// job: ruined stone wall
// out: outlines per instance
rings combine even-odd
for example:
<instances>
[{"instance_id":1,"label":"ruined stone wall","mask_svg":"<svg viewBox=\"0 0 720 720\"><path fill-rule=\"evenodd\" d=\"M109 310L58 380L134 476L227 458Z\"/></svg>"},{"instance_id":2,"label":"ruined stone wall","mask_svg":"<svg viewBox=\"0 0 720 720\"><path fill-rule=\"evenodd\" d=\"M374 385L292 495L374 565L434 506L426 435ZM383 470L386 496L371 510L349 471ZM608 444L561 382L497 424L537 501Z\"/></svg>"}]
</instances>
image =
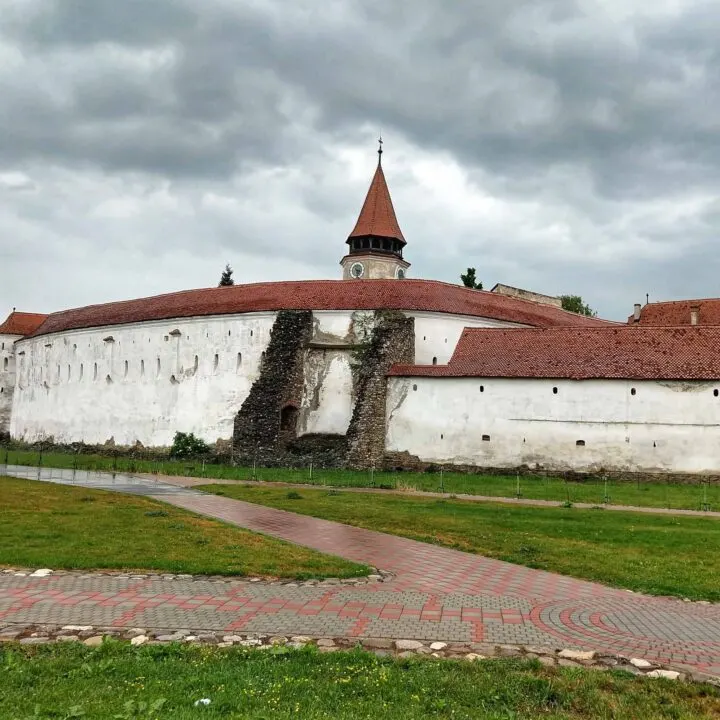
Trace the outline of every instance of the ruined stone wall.
<instances>
[{"instance_id":1,"label":"ruined stone wall","mask_svg":"<svg viewBox=\"0 0 720 720\"><path fill-rule=\"evenodd\" d=\"M378 311L375 315L375 326L368 342L357 350L354 358L356 377L356 401L347 435L347 452L346 465L351 468L361 469L381 466L385 452L386 420L387 373L394 363L410 364L414 361L415 343L414 320L399 312Z\"/></svg>"},{"instance_id":2,"label":"ruined stone wall","mask_svg":"<svg viewBox=\"0 0 720 720\"><path fill-rule=\"evenodd\" d=\"M271 330L270 340L261 363L260 373L235 418L233 439L234 451L238 457L273 461L277 459L279 449L291 443L296 436L297 411L301 404L303 384L303 363L305 350L312 337L313 327L312 311L280 311Z\"/></svg>"}]
</instances>

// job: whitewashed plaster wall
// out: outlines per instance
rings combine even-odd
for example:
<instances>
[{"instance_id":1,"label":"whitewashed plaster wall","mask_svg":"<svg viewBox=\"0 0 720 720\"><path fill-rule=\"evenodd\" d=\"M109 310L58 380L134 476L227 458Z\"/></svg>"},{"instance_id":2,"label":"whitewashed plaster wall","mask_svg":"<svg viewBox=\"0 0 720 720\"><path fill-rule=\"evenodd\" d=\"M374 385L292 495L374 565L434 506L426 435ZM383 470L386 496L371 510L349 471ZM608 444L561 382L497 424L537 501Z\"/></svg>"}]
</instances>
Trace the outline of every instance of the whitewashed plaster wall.
<instances>
[{"instance_id":1,"label":"whitewashed plaster wall","mask_svg":"<svg viewBox=\"0 0 720 720\"><path fill-rule=\"evenodd\" d=\"M298 434L345 434L351 419L355 401L353 383L351 345L372 331L373 312L325 311L314 313L313 347L308 351L305 361L305 386L299 416ZM415 363L420 364L447 363L465 327L510 327L512 323L468 316L433 313L407 312L415 321Z\"/></svg>"},{"instance_id":2,"label":"whitewashed plaster wall","mask_svg":"<svg viewBox=\"0 0 720 720\"><path fill-rule=\"evenodd\" d=\"M415 363L421 365L432 365L434 360L440 365L447 364L453 353L464 328L473 328L482 327L491 328L514 327L526 327L526 325L504 321L460 315L454 315L424 312L406 313L415 319Z\"/></svg>"},{"instance_id":3,"label":"whitewashed plaster wall","mask_svg":"<svg viewBox=\"0 0 720 720\"><path fill-rule=\"evenodd\" d=\"M671 471L693 473L720 472L720 379L716 382L679 382L599 380L578 381L533 379L421 378L389 379L387 446L388 451L405 451L426 461L495 467L538 466L558 470Z\"/></svg>"},{"instance_id":4,"label":"whitewashed plaster wall","mask_svg":"<svg viewBox=\"0 0 720 720\"><path fill-rule=\"evenodd\" d=\"M170 320L65 332L22 341L16 345L18 366L16 390L11 421L11 436L33 442L53 436L56 442L104 443L112 437L116 444L129 445L139 441L148 446L170 445L176 431L192 432L210 442L231 437L234 417L259 374L261 357L268 344L276 313L253 314Z\"/></svg>"},{"instance_id":5,"label":"whitewashed plaster wall","mask_svg":"<svg viewBox=\"0 0 720 720\"><path fill-rule=\"evenodd\" d=\"M267 347L276 313L250 313L246 314L157 321L73 331L24 340L16 344L18 370L10 420L10 435L30 442L52 437L57 442L103 443L111 439L120 446L140 442L147 446L168 446L177 431L192 432L209 442L232 438L233 420L259 374L261 356ZM345 434L355 405L351 360L357 333L371 331L373 312L315 311L312 346L306 351L303 394L298 421L298 434L322 433ZM512 325L487 319L435 313L407 313L416 320L416 363L447 362L464 327Z\"/></svg>"},{"instance_id":6,"label":"whitewashed plaster wall","mask_svg":"<svg viewBox=\"0 0 720 720\"><path fill-rule=\"evenodd\" d=\"M14 343L22 336L12 335L0 334L0 434L9 431L15 383L15 354Z\"/></svg>"}]
</instances>

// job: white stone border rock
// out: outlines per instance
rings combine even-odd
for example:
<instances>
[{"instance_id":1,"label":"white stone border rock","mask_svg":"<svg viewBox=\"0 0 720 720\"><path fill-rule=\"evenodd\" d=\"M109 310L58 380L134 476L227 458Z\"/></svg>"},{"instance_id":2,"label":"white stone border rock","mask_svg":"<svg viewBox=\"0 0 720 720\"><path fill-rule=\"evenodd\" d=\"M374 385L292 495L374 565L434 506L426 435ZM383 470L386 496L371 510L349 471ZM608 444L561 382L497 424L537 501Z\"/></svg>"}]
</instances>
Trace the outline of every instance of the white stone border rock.
<instances>
[{"instance_id":1,"label":"white stone border rock","mask_svg":"<svg viewBox=\"0 0 720 720\"><path fill-rule=\"evenodd\" d=\"M513 658L523 660L536 660L546 667L583 668L599 670L616 669L647 678L708 683L720 688L720 678L685 667L670 668L644 659L575 649L480 643L447 642L378 638L359 638L292 636L278 636L254 633L231 633L203 630L181 629L156 629L69 625L0 624L0 643L18 643L23 646L59 642L78 642L90 647L99 647L107 637L127 642L136 647L176 642L209 645L225 648L234 646L262 650L280 646L295 650L314 645L320 653L330 653L360 648L381 657L396 657L400 658L427 657L475 662L495 658Z\"/></svg>"},{"instance_id":2,"label":"white stone border rock","mask_svg":"<svg viewBox=\"0 0 720 720\"><path fill-rule=\"evenodd\" d=\"M57 577L74 577L87 579L101 577L130 580L151 580L197 582L211 582L227 584L248 582L266 585L298 587L316 586L320 587L341 586L354 586L388 582L394 580L394 575L385 571L370 567L370 572L367 576L355 578L334 578L301 580L288 578L273 578L252 576L200 575L164 573L137 573L109 570L56 570L46 569L9 568L0 570L0 574L18 577L45 578L50 576Z\"/></svg>"}]
</instances>

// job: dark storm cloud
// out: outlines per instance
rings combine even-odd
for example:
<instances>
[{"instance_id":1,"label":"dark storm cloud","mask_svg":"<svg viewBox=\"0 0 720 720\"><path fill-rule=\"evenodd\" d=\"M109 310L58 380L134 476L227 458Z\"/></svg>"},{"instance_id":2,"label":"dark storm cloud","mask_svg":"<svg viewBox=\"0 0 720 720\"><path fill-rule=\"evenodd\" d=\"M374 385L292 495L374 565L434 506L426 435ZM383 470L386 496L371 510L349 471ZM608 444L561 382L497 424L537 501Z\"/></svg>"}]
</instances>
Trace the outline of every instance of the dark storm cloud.
<instances>
[{"instance_id":1,"label":"dark storm cloud","mask_svg":"<svg viewBox=\"0 0 720 720\"><path fill-rule=\"evenodd\" d=\"M90 259L96 250L95 235L112 236L116 263L163 257L170 237L178 253L224 255L234 249L251 259L244 280L259 272L252 262L287 260L287 272L332 274L367 182L349 178L338 151L365 143L381 128L387 137L388 174L418 274L453 280L467 263L485 267L482 277L557 293L582 287L606 313L620 317L646 286L661 294L711 294L717 267L713 245L720 219L711 201L720 189L720 55L715 31L720 15L716 2L617 0L595 5L579 0L453 3L436 0L341 0L337 2L262 0L29 0L19 3L0 4L0 231L51 245L60 257L71 248ZM423 195L408 172L419 155L439 157L458 166L477 197L490 197L505 209L464 218L463 207ZM172 283L198 284L189 267L181 278L173 265ZM14 249L13 264L22 273L21 250Z\"/></svg>"}]
</instances>

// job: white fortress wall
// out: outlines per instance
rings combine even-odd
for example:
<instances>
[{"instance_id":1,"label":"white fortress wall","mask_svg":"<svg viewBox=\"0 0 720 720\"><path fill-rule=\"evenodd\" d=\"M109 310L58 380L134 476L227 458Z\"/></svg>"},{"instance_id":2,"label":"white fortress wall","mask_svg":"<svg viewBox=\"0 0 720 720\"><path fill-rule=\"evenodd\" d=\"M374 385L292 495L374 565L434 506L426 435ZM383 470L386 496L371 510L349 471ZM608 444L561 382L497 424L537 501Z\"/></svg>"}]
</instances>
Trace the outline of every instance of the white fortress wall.
<instances>
[{"instance_id":1,"label":"white fortress wall","mask_svg":"<svg viewBox=\"0 0 720 720\"><path fill-rule=\"evenodd\" d=\"M462 333L465 328L477 328L528 327L521 324L486 318L425 312L406 313L415 319L415 363L421 365L432 365L435 358L439 365L447 364L453 353Z\"/></svg>"},{"instance_id":2,"label":"white fortress wall","mask_svg":"<svg viewBox=\"0 0 720 720\"><path fill-rule=\"evenodd\" d=\"M305 384L298 426L298 435L319 433L342 434L347 432L354 406L352 364L352 343L356 341L353 333L371 332L373 311L322 311L314 313L313 347L307 353L305 365ZM435 358L440 365L448 361L465 327L513 327L513 323L475 317L426 312L408 312L407 315L415 319L415 363L431 365Z\"/></svg>"},{"instance_id":3,"label":"white fortress wall","mask_svg":"<svg viewBox=\"0 0 720 720\"><path fill-rule=\"evenodd\" d=\"M276 313L252 313L248 314L165 320L71 331L24 340L17 344L18 375L11 422L12 437L32 441L52 437L58 442L104 443L112 437L117 444L129 445L139 441L148 446L170 445L176 431L192 432L209 442L231 438L234 417L259 374L262 353L266 349Z\"/></svg>"},{"instance_id":4,"label":"white fortress wall","mask_svg":"<svg viewBox=\"0 0 720 720\"><path fill-rule=\"evenodd\" d=\"M21 336L14 335L0 334L0 433L4 433L9 431L15 384L15 349L14 344Z\"/></svg>"},{"instance_id":5,"label":"white fortress wall","mask_svg":"<svg viewBox=\"0 0 720 720\"><path fill-rule=\"evenodd\" d=\"M147 322L70 331L23 340L16 344L17 373L14 398L5 404L11 436L31 442L53 437L56 442L104 443L112 438L117 445L130 445L138 441L147 446L170 445L176 431L192 432L209 442L232 438L233 420L259 374L262 354L267 347L276 312L263 312ZM313 341L305 356L304 387L298 422L298 434L322 433L345 434L354 406L352 367L353 328L371 327L372 311L315 311ZM422 364L445 363L450 357L464 327L502 327L514 324L458 315L410 312L416 323L416 362ZM13 388L13 378L8 375L2 383Z\"/></svg>"},{"instance_id":6,"label":"white fortress wall","mask_svg":"<svg viewBox=\"0 0 720 720\"><path fill-rule=\"evenodd\" d=\"M568 380L477 378L395 378L389 378L387 451L406 451L424 461L502 467L538 464L548 469L566 470L669 471L696 473L720 471L720 397L716 397L720 382L686 382L599 380L572 381Z\"/></svg>"}]
</instances>

